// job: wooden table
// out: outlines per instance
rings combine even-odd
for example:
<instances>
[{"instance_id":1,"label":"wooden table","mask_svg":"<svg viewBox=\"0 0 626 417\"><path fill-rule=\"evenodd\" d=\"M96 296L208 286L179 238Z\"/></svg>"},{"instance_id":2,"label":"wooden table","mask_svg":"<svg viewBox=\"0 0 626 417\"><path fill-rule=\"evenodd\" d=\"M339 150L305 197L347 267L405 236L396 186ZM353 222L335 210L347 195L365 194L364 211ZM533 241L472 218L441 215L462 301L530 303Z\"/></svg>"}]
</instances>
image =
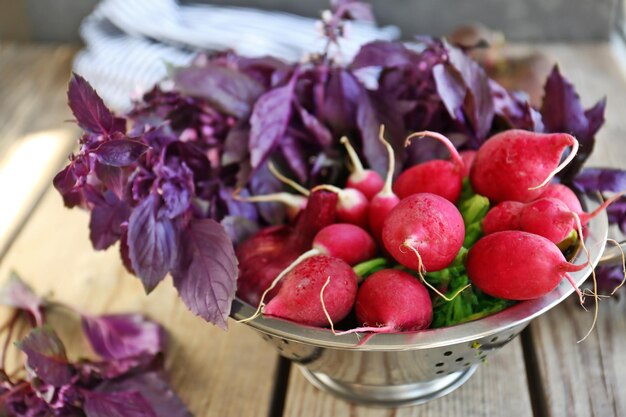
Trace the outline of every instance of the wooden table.
<instances>
[{"instance_id":1,"label":"wooden table","mask_svg":"<svg viewBox=\"0 0 626 417\"><path fill-rule=\"evenodd\" d=\"M0 44L0 280L7 279L10 270L15 270L41 294L46 294L94 313L133 311L142 311L163 324L169 330L170 342L166 365L172 385L196 416L307 416L401 417L462 415L466 417L489 416L626 416L626 299L602 302L597 328L584 343L576 344L588 328L593 315L583 312L572 298L532 323L528 330L483 365L465 385L450 395L425 405L394 410L370 409L348 404L313 388L296 369L283 360L248 327L232 323L227 333L205 323L188 312L168 280L149 296L145 296L138 280L126 273L115 249L100 253L92 250L88 237L88 216L84 211L64 209L60 195L49 186L52 176L64 163L75 142L78 132L74 126L63 121L72 118L65 104L65 92L75 48ZM598 145L589 165L626 167L626 81L615 54L608 44L544 45L540 48L557 59L564 73L574 82L587 105L608 94L607 121L599 136ZM84 355L86 347L76 339L77 322L64 316L53 316L73 356Z\"/></svg>"}]
</instances>

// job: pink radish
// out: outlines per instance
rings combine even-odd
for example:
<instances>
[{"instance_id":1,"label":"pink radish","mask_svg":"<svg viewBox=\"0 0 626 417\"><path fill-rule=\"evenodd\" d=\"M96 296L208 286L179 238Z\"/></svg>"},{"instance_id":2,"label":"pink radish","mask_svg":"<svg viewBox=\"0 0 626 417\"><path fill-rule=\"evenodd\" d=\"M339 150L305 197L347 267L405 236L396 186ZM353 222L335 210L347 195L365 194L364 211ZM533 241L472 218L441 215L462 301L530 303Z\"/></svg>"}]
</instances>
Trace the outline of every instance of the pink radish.
<instances>
[{"instance_id":1,"label":"pink radish","mask_svg":"<svg viewBox=\"0 0 626 417\"><path fill-rule=\"evenodd\" d=\"M459 151L459 154L464 164L464 169L463 167L462 175L464 178L469 176L470 171L477 152L476 150L466 150L462 151Z\"/></svg>"},{"instance_id":2,"label":"pink radish","mask_svg":"<svg viewBox=\"0 0 626 417\"><path fill-rule=\"evenodd\" d=\"M368 215L368 221L370 230L372 234L378 242L382 242L382 231L384 222L391 211L400 201L399 197L392 191L392 183L395 166L395 158L393 149L389 143L384 139L384 128L381 124L380 133L380 139L386 148L389 156L389 163L384 186L370 201Z\"/></svg>"},{"instance_id":3,"label":"pink radish","mask_svg":"<svg viewBox=\"0 0 626 417\"><path fill-rule=\"evenodd\" d=\"M580 291L571 277L568 273L584 269L587 265L575 265L568 263L556 245L545 238L534 234L520 231L502 231L483 237L469 250L466 263L467 273L472 283L482 291L492 296L512 300L525 300L538 298L550 292L565 278L569 280L581 297Z\"/></svg>"},{"instance_id":4,"label":"pink radish","mask_svg":"<svg viewBox=\"0 0 626 417\"><path fill-rule=\"evenodd\" d=\"M429 271L436 271L447 267L455 257L461 248L464 238L465 230L462 217L457 208L447 200L439 196L428 193L421 193L412 195L404 199L392 210L384 223L382 237L385 247L397 262L409 268L420 272Z\"/></svg>"},{"instance_id":5,"label":"pink radish","mask_svg":"<svg viewBox=\"0 0 626 417\"><path fill-rule=\"evenodd\" d=\"M543 134L522 130L507 130L495 135L486 141L478 150L474 160L470 174L471 185L476 192L488 198L493 202L510 201L528 202L534 200L544 192L549 181L575 157L578 149L578 143L573 136L563 133ZM559 165L563 151L571 145L572 150L565 160Z\"/></svg>"},{"instance_id":6,"label":"pink radish","mask_svg":"<svg viewBox=\"0 0 626 417\"><path fill-rule=\"evenodd\" d=\"M351 188L356 189L362 192L369 201L382 189L384 181L376 171L364 168L356 152L345 135L341 138L341 142L346 148L352 167L352 174L347 178L346 188Z\"/></svg>"},{"instance_id":7,"label":"pink radish","mask_svg":"<svg viewBox=\"0 0 626 417\"><path fill-rule=\"evenodd\" d=\"M499 231L512 230L519 230L519 216L520 212L524 206L524 203L513 201L504 201L489 210L489 211L482 221L482 231L485 235L494 233Z\"/></svg>"},{"instance_id":8,"label":"pink radish","mask_svg":"<svg viewBox=\"0 0 626 417\"><path fill-rule=\"evenodd\" d=\"M297 219L293 226L277 226L264 229L238 246L235 251L239 262L239 274L237 284L237 295L245 301L253 305L259 304L262 294L270 285L279 273L291 264L301 254L310 248L315 235L324 227L334 223L337 200L337 196L333 193L322 191L310 194L307 206ZM271 298L275 294L271 292L267 295Z\"/></svg>"},{"instance_id":9,"label":"pink radish","mask_svg":"<svg viewBox=\"0 0 626 417\"><path fill-rule=\"evenodd\" d=\"M574 192L568 187L564 185L556 183L551 183L547 185L545 191L541 194L540 198L555 198L565 203L570 210L580 215L583 211L581 204L578 198Z\"/></svg>"},{"instance_id":10,"label":"pink radish","mask_svg":"<svg viewBox=\"0 0 626 417\"><path fill-rule=\"evenodd\" d=\"M357 277L350 266L341 259L321 255L307 259L291 270L284 278L283 284L274 298L264 307L263 314L287 319L302 324L316 326L323 326L329 324L325 311L333 322L337 322L346 317L354 305L357 289ZM328 279L329 283L325 288L324 306L320 299L320 294Z\"/></svg>"},{"instance_id":11,"label":"pink radish","mask_svg":"<svg viewBox=\"0 0 626 417\"><path fill-rule=\"evenodd\" d=\"M337 210L337 219L341 222L354 224L363 228L367 228L368 218L369 201L365 195L360 191L354 188L348 188L342 189L332 185L321 185L314 187L312 191L324 190L336 193L338 197Z\"/></svg>"},{"instance_id":12,"label":"pink radish","mask_svg":"<svg viewBox=\"0 0 626 417\"><path fill-rule=\"evenodd\" d=\"M267 296L273 297L276 293L275 287L281 284L285 277L306 260L314 257L317 258L321 255L327 255L341 260L352 266L372 258L376 252L376 245L372 237L363 229L355 225L339 223L329 225L323 228L316 234L312 244L313 248L301 254L295 259L289 258L292 262L280 262L282 269L272 268L273 280L264 280L266 286L257 304L257 310L253 315L240 321L245 322L252 320L265 311L265 300Z\"/></svg>"},{"instance_id":13,"label":"pink radish","mask_svg":"<svg viewBox=\"0 0 626 417\"><path fill-rule=\"evenodd\" d=\"M425 286L413 276L405 272L395 269L385 269L377 272L368 277L358 290L355 307L356 316L361 325L374 327L371 331L377 332L404 331L414 331L424 329L430 325L433 313L431 299ZM380 329L374 328L380 325Z\"/></svg>"},{"instance_id":14,"label":"pink radish","mask_svg":"<svg viewBox=\"0 0 626 417\"><path fill-rule=\"evenodd\" d=\"M409 146L413 138L431 137L436 139L445 145L452 155L452 161L442 160L433 160L416 165L402 172L393 185L393 191L402 199L417 193L430 193L438 195L453 203L457 202L461 193L462 185L463 173L465 169L465 165L457 150L447 137L435 132L425 131L411 134L405 141L405 146Z\"/></svg>"}]
</instances>

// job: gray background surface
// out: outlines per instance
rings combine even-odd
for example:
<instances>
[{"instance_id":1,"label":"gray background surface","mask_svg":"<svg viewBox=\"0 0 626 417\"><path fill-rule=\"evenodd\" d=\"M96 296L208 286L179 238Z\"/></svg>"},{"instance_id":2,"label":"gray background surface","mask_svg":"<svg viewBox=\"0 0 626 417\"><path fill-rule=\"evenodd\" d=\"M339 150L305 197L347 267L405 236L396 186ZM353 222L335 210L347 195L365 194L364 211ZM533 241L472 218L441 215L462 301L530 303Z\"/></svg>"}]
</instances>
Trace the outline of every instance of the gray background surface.
<instances>
[{"instance_id":1,"label":"gray background surface","mask_svg":"<svg viewBox=\"0 0 626 417\"><path fill-rule=\"evenodd\" d=\"M371 0L375 13L380 24L394 24L400 26L405 37L415 34L444 34L460 24L471 22L480 22L491 28L502 31L509 40L569 40L574 41L607 39L622 15L622 0ZM78 27L82 18L92 10L98 0L0 0L0 39L60 42L79 42ZM282 10L302 15L317 17L320 11L328 6L328 0L181 0L180 3L208 3L237 6L251 6L271 10Z\"/></svg>"}]
</instances>

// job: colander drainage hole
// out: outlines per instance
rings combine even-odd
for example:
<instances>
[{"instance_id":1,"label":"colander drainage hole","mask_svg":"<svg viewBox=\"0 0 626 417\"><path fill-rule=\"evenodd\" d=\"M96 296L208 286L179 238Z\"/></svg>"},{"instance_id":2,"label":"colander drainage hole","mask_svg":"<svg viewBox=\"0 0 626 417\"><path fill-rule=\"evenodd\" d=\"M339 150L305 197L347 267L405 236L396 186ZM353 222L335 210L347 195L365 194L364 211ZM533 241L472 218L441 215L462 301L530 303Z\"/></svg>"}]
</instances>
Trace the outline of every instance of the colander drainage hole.
<instances>
[{"instance_id":1,"label":"colander drainage hole","mask_svg":"<svg viewBox=\"0 0 626 417\"><path fill-rule=\"evenodd\" d=\"M460 362L464 360L464 358L462 357L460 357L456 359L456 362Z\"/></svg>"},{"instance_id":2,"label":"colander drainage hole","mask_svg":"<svg viewBox=\"0 0 626 417\"><path fill-rule=\"evenodd\" d=\"M444 356L451 356L453 352L451 351L446 351L445 353L444 351Z\"/></svg>"},{"instance_id":3,"label":"colander drainage hole","mask_svg":"<svg viewBox=\"0 0 626 417\"><path fill-rule=\"evenodd\" d=\"M438 363L434 366L439 367L445 366L444 365L444 363L440 362L441 363Z\"/></svg>"},{"instance_id":4,"label":"colander drainage hole","mask_svg":"<svg viewBox=\"0 0 626 417\"><path fill-rule=\"evenodd\" d=\"M441 370L439 371L437 371L436 374L442 374L445 372Z\"/></svg>"},{"instance_id":5,"label":"colander drainage hole","mask_svg":"<svg viewBox=\"0 0 626 417\"><path fill-rule=\"evenodd\" d=\"M470 366L470 365L469 361L468 363L466 363L462 366L466 367Z\"/></svg>"},{"instance_id":6,"label":"colander drainage hole","mask_svg":"<svg viewBox=\"0 0 626 417\"><path fill-rule=\"evenodd\" d=\"M494 337L489 341L492 343L496 342L498 339L497 335L496 337Z\"/></svg>"}]
</instances>

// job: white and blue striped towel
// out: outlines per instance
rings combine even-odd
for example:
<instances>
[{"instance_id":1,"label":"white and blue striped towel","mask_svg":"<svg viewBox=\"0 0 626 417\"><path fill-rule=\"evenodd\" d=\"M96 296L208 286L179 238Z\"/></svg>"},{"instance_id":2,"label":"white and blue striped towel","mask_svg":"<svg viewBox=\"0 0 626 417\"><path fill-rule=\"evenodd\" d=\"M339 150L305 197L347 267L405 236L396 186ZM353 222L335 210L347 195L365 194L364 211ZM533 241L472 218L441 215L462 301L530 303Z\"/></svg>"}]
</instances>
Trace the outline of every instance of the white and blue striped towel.
<instances>
[{"instance_id":1,"label":"white and blue striped towel","mask_svg":"<svg viewBox=\"0 0 626 417\"><path fill-rule=\"evenodd\" d=\"M322 51L324 40L316 29L315 19L277 12L269 12L252 9L203 5L180 5L174 0L103 0L81 26L81 34L86 46L77 56L74 62L74 70L85 77L96 88L107 104L120 112L129 108L131 98L136 97L166 77L166 63L179 66L188 64L199 50L220 50L229 48L245 56L257 56L270 55L292 62L299 61L308 53ZM348 37L341 42L343 59L350 60L362 44L378 39L386 40L397 39L400 31L395 27L380 28L371 23L355 22L351 25Z\"/></svg>"}]
</instances>

